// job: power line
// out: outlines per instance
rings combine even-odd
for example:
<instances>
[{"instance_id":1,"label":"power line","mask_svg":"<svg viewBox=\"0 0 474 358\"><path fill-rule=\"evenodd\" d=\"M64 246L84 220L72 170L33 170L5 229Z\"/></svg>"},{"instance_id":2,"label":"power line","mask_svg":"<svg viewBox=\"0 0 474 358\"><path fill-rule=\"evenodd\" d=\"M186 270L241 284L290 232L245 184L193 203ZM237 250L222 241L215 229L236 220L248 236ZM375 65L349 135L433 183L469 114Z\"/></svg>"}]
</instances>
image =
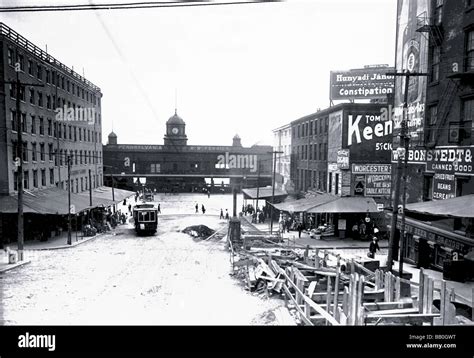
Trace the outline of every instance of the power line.
<instances>
[{"instance_id":1,"label":"power line","mask_svg":"<svg viewBox=\"0 0 474 358\"><path fill-rule=\"evenodd\" d=\"M63 5L51 5L47 6L43 5L19 6L0 7L0 12L39 12L62 11L79 11L102 10L118 10L141 9L162 8L185 7L195 7L233 5L246 5L262 3L282 2L282 0L251 0L247 1L219 2L189 1L167 2L138 2L119 4L115 3L107 4L85 4Z\"/></svg>"}]
</instances>

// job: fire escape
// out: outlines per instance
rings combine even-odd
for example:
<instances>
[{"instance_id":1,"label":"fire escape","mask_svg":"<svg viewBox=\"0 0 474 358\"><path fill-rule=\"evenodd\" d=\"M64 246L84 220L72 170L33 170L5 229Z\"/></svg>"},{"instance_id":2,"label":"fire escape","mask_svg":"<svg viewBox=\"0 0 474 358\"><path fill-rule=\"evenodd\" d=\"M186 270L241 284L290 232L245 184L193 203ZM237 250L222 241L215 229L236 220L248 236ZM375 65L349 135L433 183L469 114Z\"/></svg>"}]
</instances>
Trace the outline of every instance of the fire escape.
<instances>
[{"instance_id":1,"label":"fire escape","mask_svg":"<svg viewBox=\"0 0 474 358\"><path fill-rule=\"evenodd\" d=\"M439 56L438 63L440 67L438 76L441 77L446 73L447 80L440 96L438 97L437 114L435 118L431 118L429 123L424 125L427 133L425 137L425 143L427 148L432 148L436 146L441 134L446 126L449 113L459 88L459 84L454 79L459 77L455 77L451 74L446 72L441 68L441 64L446 64L448 60L441 45L444 39L443 29L440 24L436 24L433 17L429 17L426 12L425 12L417 16L417 32L423 33L428 38L430 51L435 48L439 48ZM432 55L431 57L430 62L432 61Z\"/></svg>"}]
</instances>

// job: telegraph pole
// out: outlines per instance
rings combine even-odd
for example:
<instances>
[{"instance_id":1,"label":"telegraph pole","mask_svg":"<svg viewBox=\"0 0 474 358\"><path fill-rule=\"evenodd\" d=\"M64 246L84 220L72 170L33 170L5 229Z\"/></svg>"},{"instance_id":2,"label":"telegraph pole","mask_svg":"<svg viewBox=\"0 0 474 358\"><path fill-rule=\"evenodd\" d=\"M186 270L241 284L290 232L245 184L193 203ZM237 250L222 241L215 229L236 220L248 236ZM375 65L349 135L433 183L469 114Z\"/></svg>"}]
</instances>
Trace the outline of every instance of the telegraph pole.
<instances>
[{"instance_id":1,"label":"telegraph pole","mask_svg":"<svg viewBox=\"0 0 474 358\"><path fill-rule=\"evenodd\" d=\"M23 261L24 239L24 230L23 197L23 182L24 178L23 173L23 139L22 134L23 130L21 118L21 105L20 100L22 86L25 87L24 93L26 97L26 86L44 87L43 84L24 83L20 81L21 66L20 62L15 63L16 81L1 81L5 84L15 85L16 89L16 97L17 143L17 155L16 162L18 173L18 183L17 181L18 197L17 199L18 203L17 228L18 261ZM26 128L26 117L24 125Z\"/></svg>"},{"instance_id":2,"label":"telegraph pole","mask_svg":"<svg viewBox=\"0 0 474 358\"><path fill-rule=\"evenodd\" d=\"M67 158L68 178L68 186L67 184L68 190L68 233L67 244L70 245L72 244L71 235L71 157L68 153Z\"/></svg>"},{"instance_id":3,"label":"telegraph pole","mask_svg":"<svg viewBox=\"0 0 474 358\"><path fill-rule=\"evenodd\" d=\"M89 178L89 192L90 206L92 207L93 203L92 205L92 188L91 173L91 169L88 170Z\"/></svg>"},{"instance_id":4,"label":"telegraph pole","mask_svg":"<svg viewBox=\"0 0 474 358\"><path fill-rule=\"evenodd\" d=\"M257 195L256 206L255 210L259 209L258 208L259 194L260 177L260 165L257 159L258 172L257 175Z\"/></svg>"},{"instance_id":5,"label":"telegraph pole","mask_svg":"<svg viewBox=\"0 0 474 358\"><path fill-rule=\"evenodd\" d=\"M399 277L402 277L403 269L403 253L405 237L405 216L406 194L406 181L408 169L408 156L409 146L408 123L408 96L409 82L411 77L427 76L426 73L411 72L407 70L401 73L387 73L387 75L392 76L405 77L404 96L403 115L401 123L400 144L398 153L396 178L394 196L393 200L390 233L390 237L387 261L387 270L392 271L393 259L398 211L398 207L400 202L400 189L402 178L404 182L402 205L402 214L400 231L399 248Z\"/></svg>"},{"instance_id":6,"label":"telegraph pole","mask_svg":"<svg viewBox=\"0 0 474 358\"><path fill-rule=\"evenodd\" d=\"M280 151L271 151L273 152L268 152L270 153L274 156L273 159L273 169L272 188L272 198L270 208L270 229L271 235L273 232L273 209L274 199L276 180L275 181L276 171L276 155L284 152Z\"/></svg>"}]
</instances>

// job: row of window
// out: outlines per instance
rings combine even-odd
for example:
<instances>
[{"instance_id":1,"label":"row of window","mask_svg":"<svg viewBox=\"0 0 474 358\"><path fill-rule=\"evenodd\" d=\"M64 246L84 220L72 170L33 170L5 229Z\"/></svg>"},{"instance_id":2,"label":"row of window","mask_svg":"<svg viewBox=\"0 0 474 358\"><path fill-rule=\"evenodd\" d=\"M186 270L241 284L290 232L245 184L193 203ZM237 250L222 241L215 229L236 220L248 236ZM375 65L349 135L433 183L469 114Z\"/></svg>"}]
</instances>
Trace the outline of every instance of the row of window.
<instances>
[{"instance_id":1,"label":"row of window","mask_svg":"<svg viewBox=\"0 0 474 358\"><path fill-rule=\"evenodd\" d=\"M447 133L442 133L445 138L447 134L448 141L449 143L465 145L471 145L472 127L474 120L474 98L471 98L461 101L461 114L459 122L450 122L448 128L441 128L438 130L447 130ZM427 114L429 127L427 129L426 138L428 142L433 142L438 134L436 130L435 130L438 120L444 120L438 117L444 115L439 112L437 104L428 106Z\"/></svg>"},{"instance_id":2,"label":"row of window","mask_svg":"<svg viewBox=\"0 0 474 358\"><path fill-rule=\"evenodd\" d=\"M94 143L101 143L101 132L81 127L74 126L67 123L60 123L50 118L45 119L41 116L29 115L29 121L26 113L22 112L21 115L21 122L22 132L27 133L45 135L45 128L47 136L52 136L59 139L68 139L75 142L80 141ZM15 109L11 110L10 115L11 127L13 131L18 131L18 121Z\"/></svg>"},{"instance_id":3,"label":"row of window","mask_svg":"<svg viewBox=\"0 0 474 358\"><path fill-rule=\"evenodd\" d=\"M35 169L31 171L31 175L32 179L30 184L30 171L26 170L23 173L23 188L27 190L33 188L38 189L36 188L47 187L46 182L47 182L46 169L40 169L39 171ZM98 187L102 181L102 175L91 175L92 183L89 183L87 176L79 178L71 179L71 191L76 194L85 190L89 190L89 184L92 184L92 188ZM49 187L55 184L55 180L54 173L54 169L50 167L49 172ZM14 178L13 184L15 188L13 188L16 192L18 189L18 172L13 172ZM67 180L60 183L62 190L63 189L67 189ZM56 183L58 187L59 183ZM31 183L32 187L29 187Z\"/></svg>"},{"instance_id":4,"label":"row of window","mask_svg":"<svg viewBox=\"0 0 474 358\"><path fill-rule=\"evenodd\" d=\"M89 123L101 123L101 114L96 112L95 108L91 107L83 107L74 103L72 103L64 98L54 95L46 95L45 97L41 91L37 91L33 88L29 88L28 92L29 102L32 105L36 105L41 108L44 108L55 111L57 117L61 116L61 120L87 121ZM17 93L17 89L15 84L10 84L10 96L12 99L16 99ZM20 86L19 96L21 101L26 102L25 86Z\"/></svg>"},{"instance_id":5,"label":"row of window","mask_svg":"<svg viewBox=\"0 0 474 358\"><path fill-rule=\"evenodd\" d=\"M306 160L318 160L323 161L327 160L328 156L328 143L318 143L320 144L315 144L296 146L293 149L293 153L296 153L297 159Z\"/></svg>"},{"instance_id":6,"label":"row of window","mask_svg":"<svg viewBox=\"0 0 474 358\"><path fill-rule=\"evenodd\" d=\"M30 58L26 61L28 74L33 77L36 77L39 81L43 81L47 84L55 85L55 86L92 104L100 106L100 97L89 91L73 81L58 72L39 63L37 63ZM17 50L15 56L15 50L12 48L8 48L8 64L13 67L15 63L19 63L20 70L25 72L25 56Z\"/></svg>"},{"instance_id":7,"label":"row of window","mask_svg":"<svg viewBox=\"0 0 474 358\"><path fill-rule=\"evenodd\" d=\"M298 188L302 190L312 189L316 190L325 191L327 190L327 172L325 171L312 170L298 169L297 172L298 177L297 178Z\"/></svg>"},{"instance_id":8,"label":"row of window","mask_svg":"<svg viewBox=\"0 0 474 358\"><path fill-rule=\"evenodd\" d=\"M101 152L89 150L59 150L59 154L54 148L52 143L48 143L48 157L49 161L55 161L55 165L67 165L67 157L71 156L71 165L96 164L100 164L102 160L100 153ZM30 157L33 162L39 161L45 161L46 154L45 151L45 143L41 143L31 142L31 150L29 147L29 142L23 142L22 157L23 162L29 162ZM18 154L18 148L17 141L12 141L12 159L14 162Z\"/></svg>"},{"instance_id":9,"label":"row of window","mask_svg":"<svg viewBox=\"0 0 474 358\"><path fill-rule=\"evenodd\" d=\"M306 137L309 135L327 134L328 130L328 125L329 121L328 117L324 118L312 120L307 122L296 125L292 128L293 138L299 138Z\"/></svg>"},{"instance_id":10,"label":"row of window","mask_svg":"<svg viewBox=\"0 0 474 358\"><path fill-rule=\"evenodd\" d=\"M463 70L467 72L474 71L474 30L472 29L466 32L465 59L463 66ZM430 62L431 64L429 78L430 82L438 82L440 78L441 46L432 46L430 49Z\"/></svg>"}]
</instances>

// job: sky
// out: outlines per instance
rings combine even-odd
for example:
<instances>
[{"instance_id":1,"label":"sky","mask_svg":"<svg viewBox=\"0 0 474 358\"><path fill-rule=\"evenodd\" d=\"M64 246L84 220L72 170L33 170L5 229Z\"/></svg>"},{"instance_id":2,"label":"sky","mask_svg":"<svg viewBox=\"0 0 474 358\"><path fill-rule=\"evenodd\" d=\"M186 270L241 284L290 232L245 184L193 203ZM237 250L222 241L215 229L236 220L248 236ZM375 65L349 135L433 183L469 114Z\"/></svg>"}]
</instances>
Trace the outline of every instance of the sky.
<instances>
[{"instance_id":1,"label":"sky","mask_svg":"<svg viewBox=\"0 0 474 358\"><path fill-rule=\"evenodd\" d=\"M394 64L395 50L396 0L288 0L284 2L238 5L121 10L27 13L0 13L0 20L49 53L57 59L100 87L102 91L103 143L113 127L119 143L162 144L166 122L174 113L176 102L178 115L185 120L188 144L213 145L231 145L233 136L238 133L244 146L273 143L273 129L329 106L329 71L357 68L372 64ZM2 6L15 5L85 4L87 0L62 1L56 0L2 0ZM93 3L122 3L130 0L101 1Z\"/></svg>"}]
</instances>

